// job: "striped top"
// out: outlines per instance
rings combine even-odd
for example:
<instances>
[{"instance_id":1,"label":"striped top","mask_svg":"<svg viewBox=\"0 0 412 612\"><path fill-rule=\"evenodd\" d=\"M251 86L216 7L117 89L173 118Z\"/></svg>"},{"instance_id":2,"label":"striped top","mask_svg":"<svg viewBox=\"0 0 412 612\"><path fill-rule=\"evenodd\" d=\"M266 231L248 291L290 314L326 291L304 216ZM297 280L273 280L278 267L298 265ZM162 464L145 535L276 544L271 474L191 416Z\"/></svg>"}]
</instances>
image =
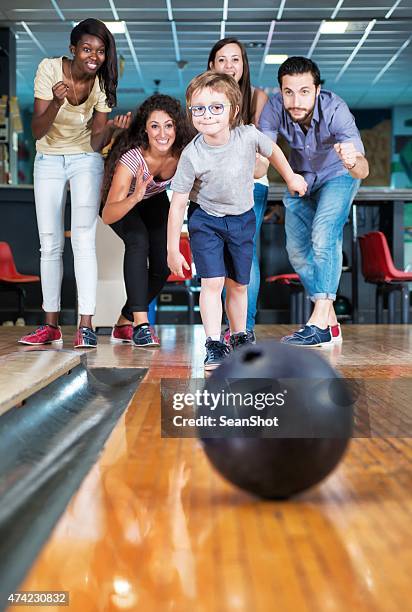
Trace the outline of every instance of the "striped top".
<instances>
[{"instance_id":1,"label":"striped top","mask_svg":"<svg viewBox=\"0 0 412 612\"><path fill-rule=\"evenodd\" d=\"M137 147L129 150L121 156L119 162L130 170L134 177L136 177L138 171L141 166L143 169L143 177L145 181L148 178L150 174L147 164L141 152L140 148ZM169 188L173 176L170 179L157 181L153 180L147 186L143 199L146 199ZM129 195L135 190L135 178L133 178L129 191Z\"/></svg>"}]
</instances>

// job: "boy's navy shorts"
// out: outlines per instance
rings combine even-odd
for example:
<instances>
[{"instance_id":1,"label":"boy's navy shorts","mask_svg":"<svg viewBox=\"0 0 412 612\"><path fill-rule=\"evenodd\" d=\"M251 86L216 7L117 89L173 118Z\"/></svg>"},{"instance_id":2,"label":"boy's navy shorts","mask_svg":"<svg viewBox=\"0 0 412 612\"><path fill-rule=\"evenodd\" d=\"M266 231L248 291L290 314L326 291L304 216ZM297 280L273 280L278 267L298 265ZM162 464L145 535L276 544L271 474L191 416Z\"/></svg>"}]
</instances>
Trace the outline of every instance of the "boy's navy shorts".
<instances>
[{"instance_id":1,"label":"boy's navy shorts","mask_svg":"<svg viewBox=\"0 0 412 612\"><path fill-rule=\"evenodd\" d=\"M256 228L256 218L253 208L246 212L238 215L228 215L221 217L211 216L195 203L191 201L188 213L188 226L191 248L197 274L202 278L227 277L240 284L249 285L254 245L254 236Z\"/></svg>"}]
</instances>

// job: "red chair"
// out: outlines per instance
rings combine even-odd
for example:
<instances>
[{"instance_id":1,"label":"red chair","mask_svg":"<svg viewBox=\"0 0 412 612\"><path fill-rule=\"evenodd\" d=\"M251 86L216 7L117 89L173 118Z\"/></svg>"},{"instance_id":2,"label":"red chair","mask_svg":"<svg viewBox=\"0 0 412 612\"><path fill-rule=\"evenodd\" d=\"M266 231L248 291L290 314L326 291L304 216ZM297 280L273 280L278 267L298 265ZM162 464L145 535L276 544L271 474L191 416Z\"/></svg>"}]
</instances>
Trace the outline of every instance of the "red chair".
<instances>
[{"instance_id":1,"label":"red chair","mask_svg":"<svg viewBox=\"0 0 412 612\"><path fill-rule=\"evenodd\" d=\"M0 242L0 287L5 290L8 291L12 290L18 294L18 317L24 317L24 302L26 294L25 290L21 285L40 281L40 277L36 275L28 275L19 273L16 268L11 248L7 242Z\"/></svg>"},{"instance_id":2,"label":"red chair","mask_svg":"<svg viewBox=\"0 0 412 612\"><path fill-rule=\"evenodd\" d=\"M400 291L401 297L401 323L408 323L409 319L409 290L408 283L412 281L412 273L399 270L395 267L392 258L385 235L382 232L374 231L359 237L362 262L362 271L365 281L376 285L376 323L381 323L383 319L383 298L386 293L388 297L388 323L395 323L395 291Z\"/></svg>"},{"instance_id":3,"label":"red chair","mask_svg":"<svg viewBox=\"0 0 412 612\"><path fill-rule=\"evenodd\" d=\"M290 323L295 324L299 324L306 323L310 316L311 312L311 302L309 297L306 293L303 285L298 274L294 273L288 273L271 276L266 278L266 282L271 283L277 283L284 286L288 286L290 290L290 303L291 319Z\"/></svg>"},{"instance_id":4,"label":"red chair","mask_svg":"<svg viewBox=\"0 0 412 612\"><path fill-rule=\"evenodd\" d=\"M188 270L184 269L184 279L174 274L170 274L159 298L159 302L165 303L167 300L171 300L171 296L167 295L173 293L183 292L187 295L188 319L189 324L194 324L195 320L194 313L194 298L193 287L190 286L190 282L193 278L192 271L192 257L189 239L185 234L180 237L180 251L191 268Z\"/></svg>"}]
</instances>

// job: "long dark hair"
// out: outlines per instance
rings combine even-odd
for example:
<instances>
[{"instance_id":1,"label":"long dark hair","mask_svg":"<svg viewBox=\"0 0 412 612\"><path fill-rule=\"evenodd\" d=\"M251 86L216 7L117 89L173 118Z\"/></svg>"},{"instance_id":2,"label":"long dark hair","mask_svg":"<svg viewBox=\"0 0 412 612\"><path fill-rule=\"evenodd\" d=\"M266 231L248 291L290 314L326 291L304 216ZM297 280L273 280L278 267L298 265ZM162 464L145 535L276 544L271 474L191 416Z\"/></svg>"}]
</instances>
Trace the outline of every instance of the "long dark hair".
<instances>
[{"instance_id":1,"label":"long dark hair","mask_svg":"<svg viewBox=\"0 0 412 612\"><path fill-rule=\"evenodd\" d=\"M113 36L106 26L102 21L91 18L82 21L75 26L71 32L70 39L70 44L76 47L84 35L91 35L100 38L104 44L105 48L105 60L103 64L97 72L99 80L100 87L105 93L108 107L112 108L116 106L117 102L116 92L118 81L117 57L115 41Z\"/></svg>"},{"instance_id":2,"label":"long dark hair","mask_svg":"<svg viewBox=\"0 0 412 612\"><path fill-rule=\"evenodd\" d=\"M174 122L175 127L176 137L171 149L171 153L178 159L183 149L194 135L179 101L167 95L159 94L154 94L148 98L138 107L134 118L129 128L120 132L116 138L105 162L105 171L102 192L102 202L105 203L109 191L112 178L117 164L121 156L129 150L138 147L144 150L148 148L149 143L146 131L146 124L152 112L157 111L162 111L168 114Z\"/></svg>"},{"instance_id":3,"label":"long dark hair","mask_svg":"<svg viewBox=\"0 0 412 612\"><path fill-rule=\"evenodd\" d=\"M242 121L246 126L252 122L253 114L251 106L252 101L250 75L250 71L248 59L246 51L242 43L237 38L224 38L215 43L210 52L207 64L207 70L210 70L210 63L214 64L215 58L218 51L228 44L237 44L241 50L243 65L243 71L242 76L238 83L242 94L242 106L241 117Z\"/></svg>"}]
</instances>

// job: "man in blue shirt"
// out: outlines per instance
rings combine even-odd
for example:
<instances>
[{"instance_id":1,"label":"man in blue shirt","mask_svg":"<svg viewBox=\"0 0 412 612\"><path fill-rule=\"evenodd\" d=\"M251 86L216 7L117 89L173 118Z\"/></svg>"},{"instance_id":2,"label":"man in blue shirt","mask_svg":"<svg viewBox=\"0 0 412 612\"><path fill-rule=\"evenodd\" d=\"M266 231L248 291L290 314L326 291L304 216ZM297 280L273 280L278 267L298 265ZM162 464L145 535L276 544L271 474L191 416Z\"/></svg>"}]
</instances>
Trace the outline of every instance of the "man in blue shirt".
<instances>
[{"instance_id":1,"label":"man in blue shirt","mask_svg":"<svg viewBox=\"0 0 412 612\"><path fill-rule=\"evenodd\" d=\"M364 154L364 148L353 117L344 101L332 92L321 90L319 68L313 61L304 57L290 57L279 67L278 76L280 92L272 96L266 104L260 118L260 130L275 140L280 133L291 146L290 164L294 172L303 175L309 187L304 198L286 192L283 200L286 211L285 224L289 259L314 303L313 312L305 327L282 339L285 343L303 346L317 346L342 341L342 336L333 306L341 275L343 228L349 214L351 204L362 180L368 176L369 166Z\"/></svg>"}]
</instances>

